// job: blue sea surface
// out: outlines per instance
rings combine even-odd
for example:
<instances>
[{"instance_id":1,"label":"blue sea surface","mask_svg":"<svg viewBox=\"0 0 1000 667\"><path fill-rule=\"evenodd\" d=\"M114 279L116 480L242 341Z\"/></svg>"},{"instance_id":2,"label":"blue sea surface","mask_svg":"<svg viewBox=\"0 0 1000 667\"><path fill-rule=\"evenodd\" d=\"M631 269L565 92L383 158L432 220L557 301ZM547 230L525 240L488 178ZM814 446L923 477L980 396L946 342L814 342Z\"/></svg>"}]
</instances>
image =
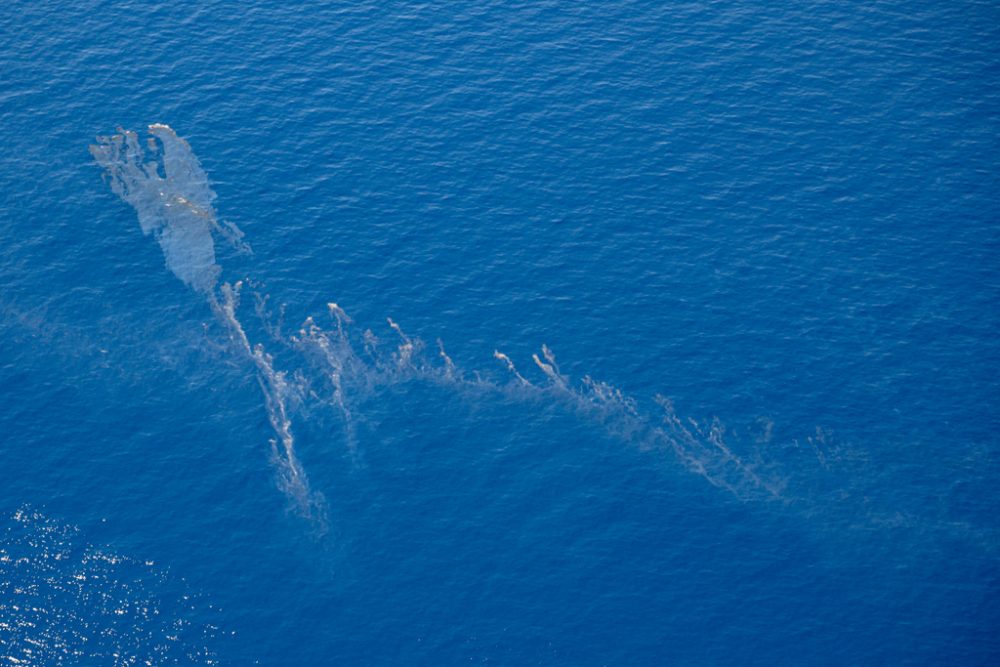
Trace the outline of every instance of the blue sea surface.
<instances>
[{"instance_id":1,"label":"blue sea surface","mask_svg":"<svg viewBox=\"0 0 1000 667\"><path fill-rule=\"evenodd\" d=\"M1000 7L990 1L716 2L354 2L7 0L0 7L0 637L0 662L16 665L924 665L998 665L1000 645Z\"/></svg>"}]
</instances>

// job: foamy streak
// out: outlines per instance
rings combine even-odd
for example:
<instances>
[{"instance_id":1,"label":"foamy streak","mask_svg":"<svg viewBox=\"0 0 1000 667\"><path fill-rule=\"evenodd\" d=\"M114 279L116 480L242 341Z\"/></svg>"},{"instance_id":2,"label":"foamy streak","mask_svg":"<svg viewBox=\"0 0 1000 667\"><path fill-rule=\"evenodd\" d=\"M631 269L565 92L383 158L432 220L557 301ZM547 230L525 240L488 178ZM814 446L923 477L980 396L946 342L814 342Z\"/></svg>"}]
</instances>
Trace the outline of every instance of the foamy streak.
<instances>
[{"instance_id":1,"label":"foamy streak","mask_svg":"<svg viewBox=\"0 0 1000 667\"><path fill-rule=\"evenodd\" d=\"M531 386L531 383L522 376L517 370L513 362L508 355L495 349L493 354L494 358L503 363L508 370L522 385Z\"/></svg>"},{"instance_id":2,"label":"foamy streak","mask_svg":"<svg viewBox=\"0 0 1000 667\"><path fill-rule=\"evenodd\" d=\"M368 365L354 353L347 330L349 319L339 307L332 314L336 321L336 332L324 332L310 317L303 326L302 338L320 351L333 389L333 404L339 407L348 427L351 417L345 406L348 390L345 367L352 366L350 386L390 385L417 380L474 392L495 391L507 400L558 401L565 403L586 419L599 423L610 436L634 443L644 451L668 450L685 468L703 478L710 484L744 500L755 498L782 499L782 486L778 481L767 479L725 443L723 427L716 420L706 432L693 422L687 426L677 416L668 400L659 395L656 400L663 412L657 417L643 413L634 399L612 385L585 376L579 384L573 385L561 371L552 350L545 345L531 357L548 382L536 385L520 373L510 356L496 349L493 356L508 370L513 383L492 382L476 372L467 377L444 350L443 344L438 341L440 364L420 354L422 342L406 334L396 321L387 319L389 326L402 342L391 354L392 364L383 363L376 336L369 330L363 334L364 347L371 361Z\"/></svg>"},{"instance_id":3,"label":"foamy streak","mask_svg":"<svg viewBox=\"0 0 1000 667\"><path fill-rule=\"evenodd\" d=\"M141 147L137 133L119 129L119 134L99 138L89 149L94 158L106 171L112 190L136 210L141 229L145 235L153 234L162 249L167 267L180 279L205 297L217 319L238 347L254 364L265 401L268 417L277 438L271 440L272 451L279 468L279 485L295 502L300 512L310 517L323 520L323 498L310 492L308 480L296 455L287 403L290 390L284 373L276 371L272 359L259 344L252 346L236 314L239 286L224 284L216 291L222 268L216 263L215 236L223 238L239 251L250 252L241 232L234 224L219 221L212 205L216 197L198 160L187 143L166 124L149 125L149 154Z\"/></svg>"},{"instance_id":4,"label":"foamy streak","mask_svg":"<svg viewBox=\"0 0 1000 667\"><path fill-rule=\"evenodd\" d=\"M457 369L453 361L446 351L442 340L438 337L437 342L439 350L439 355L445 365L445 373L448 378L452 378L457 374Z\"/></svg>"},{"instance_id":5,"label":"foamy streak","mask_svg":"<svg viewBox=\"0 0 1000 667\"><path fill-rule=\"evenodd\" d=\"M360 364L345 337L344 326L352 321L337 304L330 302L328 306L329 313L337 322L337 334L335 339L318 326L311 317L307 318L293 342L305 351L312 350L318 352L320 360L324 367L324 374L332 389L332 403L337 409L342 419L349 449L352 455L356 455L356 435L351 411L348 406L344 385L344 376Z\"/></svg>"},{"instance_id":6,"label":"foamy streak","mask_svg":"<svg viewBox=\"0 0 1000 667\"><path fill-rule=\"evenodd\" d=\"M390 318L387 318L388 323L393 330L398 334L402 342L398 348L398 363L401 367L412 366L412 358L415 350L415 346L408 336L404 333L398 324Z\"/></svg>"},{"instance_id":7,"label":"foamy streak","mask_svg":"<svg viewBox=\"0 0 1000 667\"><path fill-rule=\"evenodd\" d=\"M693 422L689 425L683 424L666 398L657 395L656 400L663 412L659 418L642 413L636 400L611 385L586 376L575 386L561 371L552 350L546 344L531 358L549 382L535 385L519 372L511 357L496 349L493 356L507 369L513 383L494 382L475 372L468 378L446 352L438 339L438 364L422 355L423 343L405 333L397 321L387 318L388 325L402 342L390 353L391 363L384 363L377 336L367 329L361 338L369 361L365 361L354 352L348 329L351 320L339 306L332 304L328 308L337 326L334 331L325 331L308 317L294 342L302 350L316 351L332 393L330 402L341 415L350 438L351 454L355 455L353 416L348 407L350 390L398 384L415 380L430 382L462 391L496 392L507 400L558 401L565 403L586 419L599 423L610 436L633 443L645 451L664 450L672 453L683 466L712 485L744 500L755 498L782 498L782 484L764 477L725 443L723 426L715 421L706 432Z\"/></svg>"},{"instance_id":8,"label":"foamy streak","mask_svg":"<svg viewBox=\"0 0 1000 667\"><path fill-rule=\"evenodd\" d=\"M325 523L325 504L321 495L311 492L308 479L295 453L295 444L287 407L287 399L291 392L284 372L274 370L273 358L266 353L262 345L258 344L252 346L236 314L241 283L237 282L234 287L225 282L220 289L223 298L221 302L211 293L209 302L218 320L226 326L231 338L255 365L259 384L264 395L269 421L278 438L271 440L273 458L279 467L279 484L283 491L294 500L298 509L306 516Z\"/></svg>"},{"instance_id":9,"label":"foamy streak","mask_svg":"<svg viewBox=\"0 0 1000 667\"><path fill-rule=\"evenodd\" d=\"M380 345L374 333L366 329L354 345L349 318L339 306L328 308L336 323L333 329L325 330L308 317L299 335L290 341L329 379L333 400L324 400L311 390L306 394L332 406L343 417L347 433L352 433L357 410L347 410L348 405L359 404L359 394L383 386L396 386L425 381L477 401L490 399L534 407L552 403L561 404L614 439L632 445L647 455L664 454L706 483L741 501L777 501L785 508L793 507L807 516L818 514L858 527L865 533L900 526L900 513L872 511L868 489L855 491L847 469L831 470L831 455L842 457L821 432L806 441L811 450L800 448L796 442L777 450L782 458L757 448L743 454L726 442L723 425L714 419L706 428L678 416L669 400L659 394L647 408L615 386L586 377L574 384L560 370L552 350L545 346L534 356L543 375L536 385L518 373L511 359L497 350L496 355L510 374L508 379L492 380L473 370L463 373L438 340L438 355L425 356L421 339L407 335L394 320L388 324L403 343ZM997 534L968 524L920 524L947 537L965 539L995 553ZM836 491L836 504L812 487L816 471L808 466L818 462ZM773 469L805 475L802 479L775 477ZM787 457L806 465L805 470L794 470ZM809 455L809 460L802 462L788 447ZM352 456L360 456L353 439L348 440ZM317 388L308 378L297 373L295 378ZM769 429L762 440L756 439L757 445L770 440ZM908 516L907 521L923 520ZM774 450L774 442L766 450Z\"/></svg>"},{"instance_id":10,"label":"foamy streak","mask_svg":"<svg viewBox=\"0 0 1000 667\"><path fill-rule=\"evenodd\" d=\"M306 475L296 456L288 406L291 391L285 374L275 370L273 360L260 345L251 344L237 315L239 284L217 287L221 269L216 262L214 236L221 236L239 249L246 249L240 230L218 221L212 205L215 195L202 168L187 143L165 124L149 127L153 160L147 163L136 133L125 131L111 137L100 137L90 152L107 171L112 189L135 208L144 234L154 234L162 248L168 269L207 298L218 321L225 326L236 346L254 363L275 437L271 442L281 485L303 512L314 515L323 511L320 499L310 492ZM714 485L742 497L760 492L773 497L780 496L780 486L763 478L725 444L721 427L715 424L705 433L696 424L684 425L664 398L656 397L663 410L662 424L640 412L635 401L614 387L585 377L576 387L560 370L552 350L545 345L531 358L549 383L536 386L519 372L510 357L497 349L493 356L507 368L523 397L535 399L555 396L599 422L613 435L638 443L644 449L667 448L690 470ZM461 387L492 388L513 397L510 388L485 380L477 373L467 380L438 342L441 364L428 363L421 355L422 341L410 338L392 318L386 320L400 340L389 364L383 362L376 336L365 330L362 344L371 361L365 362L355 352L346 329L352 322L342 308L332 301L327 308L335 323L335 331L325 331L309 317L291 344L319 361L331 391L330 402L342 418L352 454L355 449L354 421L347 390L348 378L352 387L393 383L414 378ZM272 328L270 333L281 342L280 329Z\"/></svg>"},{"instance_id":11,"label":"foamy streak","mask_svg":"<svg viewBox=\"0 0 1000 667\"><path fill-rule=\"evenodd\" d=\"M452 388L479 399L493 392L500 401L559 402L612 436L648 452L666 451L689 471L742 500L775 499L817 512L829 499L811 488L786 490L786 481L767 474L765 463L749 461L726 442L721 424L714 420L707 429L678 416L669 400L659 394L654 399L661 411L643 411L636 400L614 386L586 376L575 384L561 372L552 350L545 345L531 359L545 377L536 384L520 374L510 357L498 350L493 355L509 372L509 381L494 381L474 370L466 374L447 353L438 339L438 361L424 358L422 340L409 337L393 319L387 321L401 342L383 354L377 336L368 329L352 344L351 320L337 303L327 304L336 329L328 332L308 318L297 337L286 338L281 335L281 323L270 325L265 296L258 298L257 312L273 341L300 351L321 368L332 394L323 404L334 406L344 423L350 452L355 453L355 392L418 380ZM218 220L212 205L215 195L202 168L187 143L165 125L151 125L149 162L135 132L122 131L112 137L100 137L90 150L96 161L106 169L111 189L136 209L143 234L154 235L163 251L166 265L176 276L204 296L237 348L253 362L275 437L271 442L280 485L304 515L318 517L325 528L323 497L310 492L307 477L296 456L289 410L302 398L260 345L252 345L236 315L239 286L218 285L221 271L215 257L215 237L222 237L239 251L249 251L237 227ZM868 518L867 526L898 525L900 513L873 514L866 489L860 491L852 480L845 483L845 453L818 433L816 438L806 438L811 464L818 464L836 486L828 496L858 498L848 511ZM962 524L942 525L941 529L980 537L992 552L1000 542L995 533ZM298 369L291 378L307 387L308 379ZM781 461L778 469L789 470L787 463ZM772 454L763 453L763 459L774 461ZM761 451L752 451L751 456L762 458Z\"/></svg>"},{"instance_id":12,"label":"foamy streak","mask_svg":"<svg viewBox=\"0 0 1000 667\"><path fill-rule=\"evenodd\" d=\"M658 395L656 400L664 411L663 426L657 426L653 419L641 413L635 400L613 386L585 375L579 387L571 385L568 377L561 373L552 350L546 345L542 345L541 356L532 353L532 359L549 381L548 388L534 385L518 372L512 360L504 353L495 350L494 357L503 363L520 385L522 391L551 391L582 413L601 422L609 434L630 442L635 442L643 449L668 449L690 471L702 477L711 484L743 499L762 495L774 498L780 498L780 485L764 479L748 464L730 450L723 440L722 426L715 422L709 434L685 428L675 414L669 401Z\"/></svg>"},{"instance_id":13,"label":"foamy streak","mask_svg":"<svg viewBox=\"0 0 1000 667\"><path fill-rule=\"evenodd\" d=\"M535 363L556 386L564 389L568 389L567 378L560 373L553 353L544 343L542 346L542 354L548 363L542 361L537 354L532 354L532 358Z\"/></svg>"}]
</instances>

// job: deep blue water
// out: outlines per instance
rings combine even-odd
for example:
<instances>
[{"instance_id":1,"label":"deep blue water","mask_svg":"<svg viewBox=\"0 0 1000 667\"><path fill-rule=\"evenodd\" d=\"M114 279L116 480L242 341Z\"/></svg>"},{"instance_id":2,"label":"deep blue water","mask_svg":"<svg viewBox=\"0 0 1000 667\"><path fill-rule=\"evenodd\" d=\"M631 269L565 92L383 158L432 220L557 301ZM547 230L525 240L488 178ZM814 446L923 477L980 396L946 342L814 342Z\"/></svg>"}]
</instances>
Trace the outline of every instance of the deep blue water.
<instances>
[{"instance_id":1,"label":"deep blue water","mask_svg":"<svg viewBox=\"0 0 1000 667\"><path fill-rule=\"evenodd\" d=\"M73 2L7 0L0 8L0 444L0 655L13 665L217 664L222 665L426 664L689 665L704 664L996 664L1000 657L1000 342L1000 12L993 2L468 2Z\"/></svg>"}]
</instances>

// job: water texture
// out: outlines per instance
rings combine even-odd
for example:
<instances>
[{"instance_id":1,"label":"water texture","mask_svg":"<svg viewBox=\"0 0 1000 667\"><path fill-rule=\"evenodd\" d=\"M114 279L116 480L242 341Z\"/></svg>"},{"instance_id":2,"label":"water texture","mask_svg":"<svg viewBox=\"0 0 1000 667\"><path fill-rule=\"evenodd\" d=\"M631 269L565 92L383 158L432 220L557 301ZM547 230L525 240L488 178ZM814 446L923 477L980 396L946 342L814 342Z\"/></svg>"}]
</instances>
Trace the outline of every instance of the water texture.
<instances>
[{"instance_id":1,"label":"water texture","mask_svg":"<svg viewBox=\"0 0 1000 667\"><path fill-rule=\"evenodd\" d=\"M990 2L760 3L379 3L56 3L13 1L0 8L0 389L0 658L22 665L255 664L995 664L1000 653L998 386L1000 17Z\"/></svg>"},{"instance_id":2,"label":"water texture","mask_svg":"<svg viewBox=\"0 0 1000 667\"><path fill-rule=\"evenodd\" d=\"M4 520L3 546L0 550L0 614L0 643L4 648L4 658L11 664L148 664L165 665L216 664L214 653L206 646L219 641L219 627L196 627L187 619L194 615L199 601L151 561L140 562L86 545L77 528L57 522L30 508L20 508Z\"/></svg>"}]
</instances>

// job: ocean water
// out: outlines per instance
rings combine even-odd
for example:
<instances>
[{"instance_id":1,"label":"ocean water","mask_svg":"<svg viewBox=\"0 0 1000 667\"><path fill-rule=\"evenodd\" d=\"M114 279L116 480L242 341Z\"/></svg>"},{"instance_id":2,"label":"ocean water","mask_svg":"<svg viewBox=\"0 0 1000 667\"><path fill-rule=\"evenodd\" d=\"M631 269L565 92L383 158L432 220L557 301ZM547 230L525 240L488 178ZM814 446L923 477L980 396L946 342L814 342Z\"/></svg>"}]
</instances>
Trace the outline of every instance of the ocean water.
<instances>
[{"instance_id":1,"label":"ocean water","mask_svg":"<svg viewBox=\"0 0 1000 667\"><path fill-rule=\"evenodd\" d=\"M0 452L0 656L11 665L443 665L996 664L1000 657L1000 260L1000 12L992 2L502 2L139 2L7 0L0 13Z\"/></svg>"}]
</instances>

